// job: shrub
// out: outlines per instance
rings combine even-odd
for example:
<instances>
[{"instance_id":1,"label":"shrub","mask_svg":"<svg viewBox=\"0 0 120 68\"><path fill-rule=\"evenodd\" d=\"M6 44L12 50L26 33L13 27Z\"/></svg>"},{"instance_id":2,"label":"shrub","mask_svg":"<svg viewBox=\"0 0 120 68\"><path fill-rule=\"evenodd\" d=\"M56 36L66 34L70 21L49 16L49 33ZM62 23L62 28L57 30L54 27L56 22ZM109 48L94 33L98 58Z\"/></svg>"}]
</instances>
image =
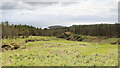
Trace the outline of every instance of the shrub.
<instances>
[{"instance_id":1,"label":"shrub","mask_svg":"<svg viewBox=\"0 0 120 68\"><path fill-rule=\"evenodd\" d=\"M76 34L71 35L70 38L69 36L70 40L76 41L78 37L78 35Z\"/></svg>"},{"instance_id":2,"label":"shrub","mask_svg":"<svg viewBox=\"0 0 120 68\"><path fill-rule=\"evenodd\" d=\"M85 38L83 36L76 34L74 34L69 37L69 38L74 41L81 41Z\"/></svg>"},{"instance_id":3,"label":"shrub","mask_svg":"<svg viewBox=\"0 0 120 68\"><path fill-rule=\"evenodd\" d=\"M76 40L81 41L85 40L84 39L84 38L85 37L81 36Z\"/></svg>"}]
</instances>

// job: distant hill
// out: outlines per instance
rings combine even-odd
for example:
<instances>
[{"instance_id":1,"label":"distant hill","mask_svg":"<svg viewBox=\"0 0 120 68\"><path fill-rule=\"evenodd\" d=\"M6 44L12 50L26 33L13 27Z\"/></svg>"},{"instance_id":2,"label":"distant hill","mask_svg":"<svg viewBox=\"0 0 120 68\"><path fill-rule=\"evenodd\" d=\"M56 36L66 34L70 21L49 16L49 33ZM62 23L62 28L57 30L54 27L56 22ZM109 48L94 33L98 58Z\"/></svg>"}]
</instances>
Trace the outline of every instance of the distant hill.
<instances>
[{"instance_id":1,"label":"distant hill","mask_svg":"<svg viewBox=\"0 0 120 68\"><path fill-rule=\"evenodd\" d=\"M52 29L63 29L67 26L63 26L57 25L55 26L50 26L47 28Z\"/></svg>"}]
</instances>

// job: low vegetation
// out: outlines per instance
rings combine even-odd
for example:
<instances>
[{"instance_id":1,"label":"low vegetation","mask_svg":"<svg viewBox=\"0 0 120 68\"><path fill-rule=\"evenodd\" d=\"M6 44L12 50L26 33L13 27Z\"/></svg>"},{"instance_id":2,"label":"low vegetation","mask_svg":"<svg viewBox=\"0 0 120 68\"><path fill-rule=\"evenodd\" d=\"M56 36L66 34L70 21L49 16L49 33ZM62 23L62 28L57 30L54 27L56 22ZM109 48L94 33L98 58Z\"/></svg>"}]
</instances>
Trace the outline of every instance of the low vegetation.
<instances>
[{"instance_id":1,"label":"low vegetation","mask_svg":"<svg viewBox=\"0 0 120 68\"><path fill-rule=\"evenodd\" d=\"M118 38L113 38L101 39L101 41L98 40L96 41L92 40L94 41L91 40L91 42L87 42L87 40L79 41L66 40L61 38L52 37L36 36L31 36L28 38L22 38L22 37L15 39L4 39L2 40L3 44L11 45L12 42L20 47L17 49L12 49L14 50L9 49L6 51L2 52L2 64L5 66L117 66L118 64L118 45L116 44L113 45L111 44L113 41L116 42ZM95 38L95 39L99 37L95 37L87 36L86 38L90 40L91 39Z\"/></svg>"}]
</instances>

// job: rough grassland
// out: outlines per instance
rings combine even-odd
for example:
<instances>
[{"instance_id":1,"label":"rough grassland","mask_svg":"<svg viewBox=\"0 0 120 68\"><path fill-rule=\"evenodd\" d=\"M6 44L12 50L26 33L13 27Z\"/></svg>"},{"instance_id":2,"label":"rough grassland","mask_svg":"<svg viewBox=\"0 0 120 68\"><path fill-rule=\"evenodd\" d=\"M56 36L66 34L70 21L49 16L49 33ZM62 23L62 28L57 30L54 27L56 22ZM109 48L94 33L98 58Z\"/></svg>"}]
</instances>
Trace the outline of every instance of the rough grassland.
<instances>
[{"instance_id":1,"label":"rough grassland","mask_svg":"<svg viewBox=\"0 0 120 68\"><path fill-rule=\"evenodd\" d=\"M31 36L33 37L22 39L21 38L15 39L4 39L2 42L6 44L12 42L17 44L20 45L20 48L16 50L10 50L6 52L2 52L2 62L4 66L117 66L118 64L118 45L112 45L108 43L94 43L86 42L74 41L70 41L63 39L59 39L55 37L49 37L35 36ZM38 41L25 43L25 39L26 40L29 39L38 39L42 41ZM106 39L105 42L108 42ZM45 41L46 40L48 41Z\"/></svg>"}]
</instances>

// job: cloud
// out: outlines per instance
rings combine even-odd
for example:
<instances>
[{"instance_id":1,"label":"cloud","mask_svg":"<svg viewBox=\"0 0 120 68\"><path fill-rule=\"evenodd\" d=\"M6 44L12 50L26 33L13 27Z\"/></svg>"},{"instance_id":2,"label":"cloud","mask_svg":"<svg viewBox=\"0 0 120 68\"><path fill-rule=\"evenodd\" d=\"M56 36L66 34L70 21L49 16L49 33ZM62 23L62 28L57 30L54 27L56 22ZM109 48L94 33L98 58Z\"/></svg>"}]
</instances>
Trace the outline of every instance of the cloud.
<instances>
[{"instance_id":1,"label":"cloud","mask_svg":"<svg viewBox=\"0 0 120 68\"><path fill-rule=\"evenodd\" d=\"M29 5L21 1L22 2L3 2L2 5L2 10L24 10L22 9L27 10L31 9L33 8Z\"/></svg>"},{"instance_id":2,"label":"cloud","mask_svg":"<svg viewBox=\"0 0 120 68\"><path fill-rule=\"evenodd\" d=\"M4 0L1 2L20 2L18 1L27 2L81 2L83 0Z\"/></svg>"},{"instance_id":3,"label":"cloud","mask_svg":"<svg viewBox=\"0 0 120 68\"><path fill-rule=\"evenodd\" d=\"M79 0L79 2L76 2L77 0L73 2L72 2L73 0L70 1L68 0L68 2L36 2L38 1L30 2L26 2L22 1L16 2L15 1L11 2L3 2L2 9L3 7L3 21L7 20L13 23L13 22L17 24L20 23L24 24L28 24L37 26L44 27L48 25L61 24L68 25L74 23L79 23L83 24L83 22L91 23L92 21L93 23L100 22L117 22L118 8L117 4L118 0Z\"/></svg>"}]
</instances>

